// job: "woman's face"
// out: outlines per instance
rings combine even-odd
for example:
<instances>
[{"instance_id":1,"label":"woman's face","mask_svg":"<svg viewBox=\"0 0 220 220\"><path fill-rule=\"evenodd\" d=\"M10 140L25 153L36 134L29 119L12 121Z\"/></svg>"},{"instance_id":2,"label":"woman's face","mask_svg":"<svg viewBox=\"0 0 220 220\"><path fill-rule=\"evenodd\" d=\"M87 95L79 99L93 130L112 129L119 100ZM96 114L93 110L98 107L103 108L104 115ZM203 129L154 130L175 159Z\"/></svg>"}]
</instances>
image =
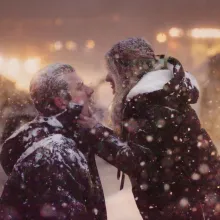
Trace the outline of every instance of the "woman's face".
<instances>
[{"instance_id":1,"label":"woman's face","mask_svg":"<svg viewBox=\"0 0 220 220\"><path fill-rule=\"evenodd\" d=\"M122 78L121 80L120 75L116 67L113 62L113 61L111 62L107 61L107 70L108 72L106 78L106 82L110 83L113 93L113 94L117 93L120 89L121 87L122 89Z\"/></svg>"}]
</instances>

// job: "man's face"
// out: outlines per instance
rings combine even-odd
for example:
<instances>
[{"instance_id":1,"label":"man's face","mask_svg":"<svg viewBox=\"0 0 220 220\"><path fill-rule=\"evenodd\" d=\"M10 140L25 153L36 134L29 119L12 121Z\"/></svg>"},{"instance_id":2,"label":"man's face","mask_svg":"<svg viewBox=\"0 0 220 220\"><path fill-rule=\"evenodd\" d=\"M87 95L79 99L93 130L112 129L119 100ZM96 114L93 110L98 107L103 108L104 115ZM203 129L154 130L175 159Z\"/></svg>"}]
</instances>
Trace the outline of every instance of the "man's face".
<instances>
[{"instance_id":1,"label":"man's face","mask_svg":"<svg viewBox=\"0 0 220 220\"><path fill-rule=\"evenodd\" d=\"M94 91L93 89L85 85L84 84L80 77L74 72L70 72L72 73L65 74L63 77L64 80L68 83L69 91L70 94L73 102L78 104L83 105L83 107L82 114L86 116L90 116L91 112L90 111L91 97Z\"/></svg>"}]
</instances>

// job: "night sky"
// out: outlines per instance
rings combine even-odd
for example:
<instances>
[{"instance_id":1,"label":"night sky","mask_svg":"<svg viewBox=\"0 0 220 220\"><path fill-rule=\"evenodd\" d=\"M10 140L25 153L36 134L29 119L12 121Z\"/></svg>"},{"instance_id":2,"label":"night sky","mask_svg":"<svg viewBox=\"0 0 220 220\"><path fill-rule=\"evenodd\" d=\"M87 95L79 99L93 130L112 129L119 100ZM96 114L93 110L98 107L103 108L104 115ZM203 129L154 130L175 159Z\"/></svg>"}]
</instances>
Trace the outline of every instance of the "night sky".
<instances>
[{"instance_id":1,"label":"night sky","mask_svg":"<svg viewBox=\"0 0 220 220\"><path fill-rule=\"evenodd\" d=\"M0 0L0 19L22 19L45 18L54 18L58 16L66 18L93 18L101 16L106 16L114 14L119 14L122 16L128 16L132 17L137 16L143 16L148 20L150 20L156 24L163 22L170 23L178 23L184 25L189 25L192 23L196 23L217 24L220 18L220 0L37 0Z\"/></svg>"}]
</instances>

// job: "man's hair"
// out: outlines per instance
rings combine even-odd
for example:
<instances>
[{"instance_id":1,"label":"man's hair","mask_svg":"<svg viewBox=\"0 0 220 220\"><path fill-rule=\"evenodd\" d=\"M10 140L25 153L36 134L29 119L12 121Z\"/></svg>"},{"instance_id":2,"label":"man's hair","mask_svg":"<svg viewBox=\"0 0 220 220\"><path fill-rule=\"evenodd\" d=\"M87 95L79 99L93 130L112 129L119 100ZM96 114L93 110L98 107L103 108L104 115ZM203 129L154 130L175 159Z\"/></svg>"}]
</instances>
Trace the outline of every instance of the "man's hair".
<instances>
[{"instance_id":1,"label":"man's hair","mask_svg":"<svg viewBox=\"0 0 220 220\"><path fill-rule=\"evenodd\" d=\"M74 72L75 71L70 65L64 64L52 64L40 70L32 79L30 83L30 94L35 106L37 110L45 116L50 116L56 114L60 112L60 110L54 103L54 102L53 98L57 96L61 97L68 101L72 100L71 99L71 96L68 90L68 82L64 80L63 76L68 73Z\"/></svg>"}]
</instances>

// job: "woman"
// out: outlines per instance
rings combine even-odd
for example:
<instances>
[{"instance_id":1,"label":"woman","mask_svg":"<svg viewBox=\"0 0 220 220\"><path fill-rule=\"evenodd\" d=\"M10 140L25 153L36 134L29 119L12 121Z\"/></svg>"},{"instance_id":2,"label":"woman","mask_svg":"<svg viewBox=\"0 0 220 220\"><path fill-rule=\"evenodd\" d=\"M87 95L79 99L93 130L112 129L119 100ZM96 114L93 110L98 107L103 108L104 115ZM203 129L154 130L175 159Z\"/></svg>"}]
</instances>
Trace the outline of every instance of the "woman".
<instances>
[{"instance_id":1,"label":"woman","mask_svg":"<svg viewBox=\"0 0 220 220\"><path fill-rule=\"evenodd\" d=\"M198 86L195 78L184 70L180 62L174 58L162 56L155 56L151 46L144 40L140 38L130 38L115 44L107 54L106 59L109 72L106 80L112 84L114 94L114 98L112 108L112 120L115 132L120 135L123 140L128 142L134 155L137 153L134 151L138 149L141 160L140 165L144 169L128 174L132 185L132 189L135 200L143 219L158 220L162 219L171 220L182 219L186 220L191 219L201 220L205 219L216 220L220 218L220 170L219 159L216 148L205 130L201 126L195 111L191 108L190 104L196 103L199 96ZM103 144L98 149L97 144L95 148L100 156L106 159L108 153L102 154L102 152L108 148ZM90 123L90 127L95 124L92 120L84 117L84 125ZM145 153L144 149L150 149L154 156L149 157L149 150ZM105 129L99 125L98 133ZM121 167L126 167L127 165L121 161Z\"/></svg>"}]
</instances>

